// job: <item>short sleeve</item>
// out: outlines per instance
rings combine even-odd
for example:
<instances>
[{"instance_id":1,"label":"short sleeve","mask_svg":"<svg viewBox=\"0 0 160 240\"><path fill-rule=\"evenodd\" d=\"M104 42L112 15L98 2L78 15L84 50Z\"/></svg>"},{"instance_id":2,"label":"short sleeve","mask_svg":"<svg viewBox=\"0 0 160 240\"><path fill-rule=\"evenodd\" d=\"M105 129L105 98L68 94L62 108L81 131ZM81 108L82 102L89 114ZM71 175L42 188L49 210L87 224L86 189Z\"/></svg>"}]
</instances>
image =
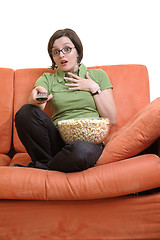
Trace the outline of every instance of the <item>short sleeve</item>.
<instances>
[{"instance_id":1,"label":"short sleeve","mask_svg":"<svg viewBox=\"0 0 160 240\"><path fill-rule=\"evenodd\" d=\"M41 86L45 88L48 92L50 95L50 83L48 79L50 79L48 77L48 73L44 73L43 75L38 78L35 84L35 88L37 86Z\"/></svg>"},{"instance_id":2,"label":"short sleeve","mask_svg":"<svg viewBox=\"0 0 160 240\"><path fill-rule=\"evenodd\" d=\"M92 79L99 85L102 91L106 89L113 88L113 87L107 74L104 70L100 69L92 69L90 74L89 74Z\"/></svg>"}]
</instances>

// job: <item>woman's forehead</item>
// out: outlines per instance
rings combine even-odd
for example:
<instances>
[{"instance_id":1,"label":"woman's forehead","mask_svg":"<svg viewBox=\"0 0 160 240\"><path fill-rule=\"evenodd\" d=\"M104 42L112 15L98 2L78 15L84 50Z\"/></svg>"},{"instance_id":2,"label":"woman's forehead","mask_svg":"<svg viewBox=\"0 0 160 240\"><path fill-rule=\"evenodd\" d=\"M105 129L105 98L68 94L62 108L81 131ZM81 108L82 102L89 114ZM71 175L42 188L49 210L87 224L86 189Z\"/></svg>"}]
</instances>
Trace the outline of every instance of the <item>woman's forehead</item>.
<instances>
[{"instance_id":1,"label":"woman's forehead","mask_svg":"<svg viewBox=\"0 0 160 240\"><path fill-rule=\"evenodd\" d=\"M72 44L72 42L68 37L62 36L64 37L61 37L55 40L53 44L53 46L54 48L60 46L62 46L63 44L63 46L68 44Z\"/></svg>"}]
</instances>

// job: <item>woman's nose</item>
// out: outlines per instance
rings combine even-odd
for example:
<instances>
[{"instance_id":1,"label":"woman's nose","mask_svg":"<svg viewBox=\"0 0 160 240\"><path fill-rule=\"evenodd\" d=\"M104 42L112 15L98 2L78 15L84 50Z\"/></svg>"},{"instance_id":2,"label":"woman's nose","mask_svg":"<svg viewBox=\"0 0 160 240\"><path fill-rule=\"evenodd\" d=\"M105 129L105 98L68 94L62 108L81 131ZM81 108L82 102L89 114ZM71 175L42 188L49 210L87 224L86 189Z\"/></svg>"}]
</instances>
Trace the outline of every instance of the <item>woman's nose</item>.
<instances>
[{"instance_id":1,"label":"woman's nose","mask_svg":"<svg viewBox=\"0 0 160 240\"><path fill-rule=\"evenodd\" d=\"M62 57L64 56L64 53L61 51L60 50L59 56Z\"/></svg>"}]
</instances>

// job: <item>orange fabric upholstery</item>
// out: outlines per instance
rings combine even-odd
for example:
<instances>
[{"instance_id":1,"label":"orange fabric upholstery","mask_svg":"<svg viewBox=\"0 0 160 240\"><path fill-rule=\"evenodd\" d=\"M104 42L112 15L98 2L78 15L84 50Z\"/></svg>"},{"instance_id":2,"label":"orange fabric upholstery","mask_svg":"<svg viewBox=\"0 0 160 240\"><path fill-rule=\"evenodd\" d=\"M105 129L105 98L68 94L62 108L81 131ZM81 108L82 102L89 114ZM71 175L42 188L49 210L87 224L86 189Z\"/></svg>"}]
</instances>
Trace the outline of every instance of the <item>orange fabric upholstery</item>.
<instances>
[{"instance_id":1,"label":"orange fabric upholstery","mask_svg":"<svg viewBox=\"0 0 160 240\"><path fill-rule=\"evenodd\" d=\"M4 154L0 154L0 167L3 166L8 166L10 164L11 160L12 159L8 156Z\"/></svg>"},{"instance_id":2,"label":"orange fabric upholstery","mask_svg":"<svg viewBox=\"0 0 160 240\"><path fill-rule=\"evenodd\" d=\"M28 165L31 161L31 159L29 155L27 154L29 153L16 153L13 157L11 161L10 160L10 165L15 164L20 164L24 166L28 166Z\"/></svg>"},{"instance_id":3,"label":"orange fabric upholstery","mask_svg":"<svg viewBox=\"0 0 160 240\"><path fill-rule=\"evenodd\" d=\"M13 87L14 71L11 69L4 68L0 68L0 80L1 88L0 107L0 153L4 153L5 154L9 152L11 146L12 132L12 128L13 100Z\"/></svg>"},{"instance_id":4,"label":"orange fabric upholstery","mask_svg":"<svg viewBox=\"0 0 160 240\"><path fill-rule=\"evenodd\" d=\"M1 200L0 205L0 224L1 228L0 235L0 240L65 240L63 239L78 240L133 240L137 239L142 240L147 240L160 239L160 229L159 225L160 207L160 194L151 194L153 195L141 196L136 196L136 195L105 199L81 201L19 201Z\"/></svg>"},{"instance_id":5,"label":"orange fabric upholstery","mask_svg":"<svg viewBox=\"0 0 160 240\"><path fill-rule=\"evenodd\" d=\"M111 138L109 139L101 156L97 163L97 165L103 164L116 161L125 159L136 155L141 152L147 148L155 141L160 137L160 98L158 98L146 106L141 110L126 124L111 136Z\"/></svg>"},{"instance_id":6,"label":"orange fabric upholstery","mask_svg":"<svg viewBox=\"0 0 160 240\"><path fill-rule=\"evenodd\" d=\"M10 199L55 200L80 200L104 198L119 196L155 188L160 186L160 164L159 157L155 155L149 154L148 155L140 156L109 164L94 167L84 171L75 173L65 173L53 171L48 171L39 169L11 167L0 167L0 174L1 182L0 185L0 199Z\"/></svg>"}]
</instances>

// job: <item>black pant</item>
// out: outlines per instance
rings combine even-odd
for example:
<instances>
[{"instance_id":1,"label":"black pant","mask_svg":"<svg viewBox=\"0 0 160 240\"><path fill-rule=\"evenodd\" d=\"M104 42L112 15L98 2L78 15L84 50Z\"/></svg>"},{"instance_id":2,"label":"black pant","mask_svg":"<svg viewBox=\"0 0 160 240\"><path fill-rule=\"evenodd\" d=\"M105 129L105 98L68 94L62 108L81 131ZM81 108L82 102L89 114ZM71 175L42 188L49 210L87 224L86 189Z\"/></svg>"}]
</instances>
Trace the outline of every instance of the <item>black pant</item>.
<instances>
[{"instance_id":1,"label":"black pant","mask_svg":"<svg viewBox=\"0 0 160 240\"><path fill-rule=\"evenodd\" d=\"M100 156L103 150L103 144L95 144L87 142L81 141L74 141L66 144L62 139L58 130L53 123L48 115L39 108L31 104L27 104L22 106L20 110L16 113L15 119L15 123L19 137L21 141L25 147L33 162L33 167L44 169L60 171L65 172L74 172L81 171L94 166L96 162Z\"/></svg>"}]
</instances>

